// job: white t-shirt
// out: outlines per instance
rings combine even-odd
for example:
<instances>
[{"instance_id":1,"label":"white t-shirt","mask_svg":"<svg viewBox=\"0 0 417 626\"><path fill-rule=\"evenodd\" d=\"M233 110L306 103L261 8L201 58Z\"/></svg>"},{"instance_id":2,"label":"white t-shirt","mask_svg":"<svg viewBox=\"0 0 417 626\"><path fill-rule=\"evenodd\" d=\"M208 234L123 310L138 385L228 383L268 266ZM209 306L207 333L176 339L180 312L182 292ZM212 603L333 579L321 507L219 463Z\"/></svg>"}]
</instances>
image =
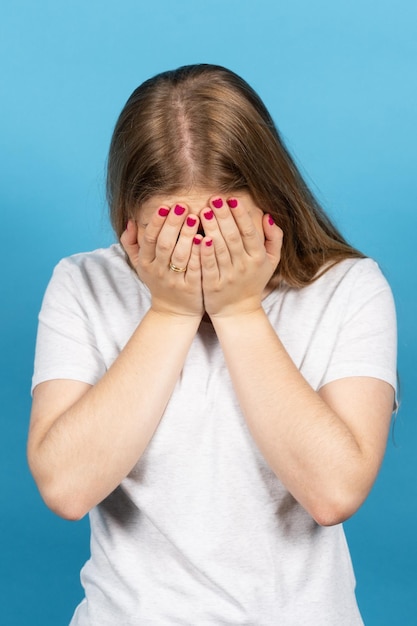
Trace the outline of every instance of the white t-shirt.
<instances>
[{"instance_id":1,"label":"white t-shirt","mask_svg":"<svg viewBox=\"0 0 417 626\"><path fill-rule=\"evenodd\" d=\"M322 527L298 504L269 468L251 437L238 404L217 338L210 323L203 323L192 344L182 372L157 431L137 465L114 492L90 512L91 532L91 557L80 573L86 596L75 612L71 626L278 626L355 626L363 623L356 604L354 576L342 526ZM337 264L308 287L298 289L282 286L262 301L265 311L294 362L315 390L335 379L351 376L372 376L396 385L396 323L391 291L374 260L350 259ZM40 314L33 386L48 379L67 378L95 384L111 365L150 306L150 293L126 262L120 245L61 260L47 289Z\"/></svg>"}]
</instances>

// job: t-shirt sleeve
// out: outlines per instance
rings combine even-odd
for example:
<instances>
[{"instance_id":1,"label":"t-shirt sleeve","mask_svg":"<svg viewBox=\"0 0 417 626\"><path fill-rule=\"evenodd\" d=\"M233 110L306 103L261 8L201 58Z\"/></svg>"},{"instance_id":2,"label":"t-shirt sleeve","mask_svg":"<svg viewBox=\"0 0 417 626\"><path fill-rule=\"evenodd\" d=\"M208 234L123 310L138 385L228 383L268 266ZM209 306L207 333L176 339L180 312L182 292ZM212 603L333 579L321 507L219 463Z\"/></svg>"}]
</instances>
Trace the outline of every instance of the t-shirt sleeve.
<instances>
[{"instance_id":1,"label":"t-shirt sleeve","mask_svg":"<svg viewBox=\"0 0 417 626\"><path fill-rule=\"evenodd\" d=\"M82 291L76 285L72 275L77 273L78 267L71 267L69 260L63 260L56 266L44 296L40 312L36 345L34 371L32 382L32 391L39 383L54 379L72 379L94 385L102 376L106 370L104 362L96 344L95 337L88 319L88 312L83 300Z\"/></svg>"},{"instance_id":2,"label":"t-shirt sleeve","mask_svg":"<svg viewBox=\"0 0 417 626\"><path fill-rule=\"evenodd\" d=\"M378 378L387 382L396 390L397 382L397 372L396 368L397 354L397 332L395 307L392 292L377 264L368 258L360 266L360 270L350 286L346 299L343 318L327 369L321 382L320 386L337 379L353 376L368 376Z\"/></svg>"}]
</instances>

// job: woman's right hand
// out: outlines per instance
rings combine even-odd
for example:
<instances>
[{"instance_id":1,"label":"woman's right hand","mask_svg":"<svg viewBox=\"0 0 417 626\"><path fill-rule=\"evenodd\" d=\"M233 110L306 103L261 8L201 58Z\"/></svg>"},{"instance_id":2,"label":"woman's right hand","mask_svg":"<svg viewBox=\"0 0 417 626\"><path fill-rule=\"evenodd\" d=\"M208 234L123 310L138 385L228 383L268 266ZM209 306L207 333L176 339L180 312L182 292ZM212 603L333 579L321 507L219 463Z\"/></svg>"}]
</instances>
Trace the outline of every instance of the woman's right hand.
<instances>
[{"instance_id":1,"label":"woman's right hand","mask_svg":"<svg viewBox=\"0 0 417 626\"><path fill-rule=\"evenodd\" d=\"M202 238L198 235L199 219L197 215L189 214L187 206L178 204L172 207L161 206L154 214L146 227L138 227L137 222L130 219L120 240L132 266L151 292L153 310L166 314L197 316L202 317L204 312L201 276L201 266L198 246ZM187 269L184 271L174 271L170 266Z\"/></svg>"}]
</instances>

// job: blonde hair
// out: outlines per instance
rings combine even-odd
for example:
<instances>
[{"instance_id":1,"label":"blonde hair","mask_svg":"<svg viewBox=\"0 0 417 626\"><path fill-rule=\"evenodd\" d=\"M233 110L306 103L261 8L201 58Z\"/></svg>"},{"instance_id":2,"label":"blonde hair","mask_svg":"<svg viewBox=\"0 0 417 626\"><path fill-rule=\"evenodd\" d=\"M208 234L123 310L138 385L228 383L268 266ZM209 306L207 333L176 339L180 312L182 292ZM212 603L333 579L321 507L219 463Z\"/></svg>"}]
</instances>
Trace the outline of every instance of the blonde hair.
<instances>
[{"instance_id":1,"label":"blonde hair","mask_svg":"<svg viewBox=\"0 0 417 626\"><path fill-rule=\"evenodd\" d=\"M107 193L112 225L119 238L127 222L143 201L156 194L172 194L184 189L199 188L212 189L220 193L231 193L241 190L248 191L261 209L271 215L284 232L284 242L278 271L283 279L292 286L306 286L322 271L344 258L364 256L348 244L326 215L309 189L284 145L269 113L256 92L236 74L220 66L202 64L186 66L160 74L146 81L133 92L121 113L113 133L108 161Z\"/></svg>"}]
</instances>

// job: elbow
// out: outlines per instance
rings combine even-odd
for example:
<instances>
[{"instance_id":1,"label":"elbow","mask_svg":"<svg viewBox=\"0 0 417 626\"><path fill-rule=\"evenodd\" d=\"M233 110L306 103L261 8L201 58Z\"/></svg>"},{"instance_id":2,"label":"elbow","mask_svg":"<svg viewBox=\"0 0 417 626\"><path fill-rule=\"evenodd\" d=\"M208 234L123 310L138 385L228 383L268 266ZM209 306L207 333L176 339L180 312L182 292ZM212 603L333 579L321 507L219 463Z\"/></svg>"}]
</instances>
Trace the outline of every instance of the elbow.
<instances>
[{"instance_id":1,"label":"elbow","mask_svg":"<svg viewBox=\"0 0 417 626\"><path fill-rule=\"evenodd\" d=\"M340 524L346 521L356 513L365 501L372 487L375 477L375 473L364 471L363 465L358 471L347 476L341 477L334 477L325 484L322 484L320 489L311 489L306 500L306 509L317 523L321 526L332 526Z\"/></svg>"},{"instance_id":2,"label":"elbow","mask_svg":"<svg viewBox=\"0 0 417 626\"><path fill-rule=\"evenodd\" d=\"M312 511L311 515L316 523L321 526L327 527L337 525L343 523L348 519L354 514L343 510L336 509L330 508L322 508L316 511Z\"/></svg>"},{"instance_id":3,"label":"elbow","mask_svg":"<svg viewBox=\"0 0 417 626\"><path fill-rule=\"evenodd\" d=\"M58 516L66 520L73 521L79 521L88 513L91 507L87 506L79 492L77 494L74 489L70 489L66 481L62 481L51 475L46 475L38 468L36 463L28 456L29 467L43 501L50 510Z\"/></svg>"},{"instance_id":4,"label":"elbow","mask_svg":"<svg viewBox=\"0 0 417 626\"><path fill-rule=\"evenodd\" d=\"M61 492L56 493L51 490L43 489L39 488L40 493L47 507L58 516L68 521L80 521L88 512L90 510L74 497L70 497Z\"/></svg>"},{"instance_id":5,"label":"elbow","mask_svg":"<svg viewBox=\"0 0 417 626\"><path fill-rule=\"evenodd\" d=\"M350 497L345 494L340 497L335 497L321 498L309 505L307 510L319 526L332 526L340 524L352 517L360 507L365 498L360 498L357 493Z\"/></svg>"},{"instance_id":6,"label":"elbow","mask_svg":"<svg viewBox=\"0 0 417 626\"><path fill-rule=\"evenodd\" d=\"M39 492L44 502L49 509L58 516L69 521L80 521L90 510L78 495L69 491L64 485L60 485L53 482L45 484L35 478Z\"/></svg>"}]
</instances>

